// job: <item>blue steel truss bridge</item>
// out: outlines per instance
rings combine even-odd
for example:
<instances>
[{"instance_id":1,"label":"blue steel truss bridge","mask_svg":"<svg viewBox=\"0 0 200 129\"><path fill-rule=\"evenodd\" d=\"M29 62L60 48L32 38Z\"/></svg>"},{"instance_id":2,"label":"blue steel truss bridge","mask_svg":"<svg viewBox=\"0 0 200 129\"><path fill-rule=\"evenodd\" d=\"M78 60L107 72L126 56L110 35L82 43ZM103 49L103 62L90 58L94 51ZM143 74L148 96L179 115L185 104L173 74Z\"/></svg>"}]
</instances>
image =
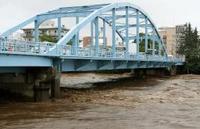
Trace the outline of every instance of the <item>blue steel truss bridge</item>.
<instances>
[{"instance_id":1,"label":"blue steel truss bridge","mask_svg":"<svg viewBox=\"0 0 200 129\"><path fill-rule=\"evenodd\" d=\"M39 14L6 31L0 35L0 72L11 72L22 71L27 68L36 67L56 67L57 70L61 72L78 71L87 71L110 70L124 69L153 68L170 68L170 67L184 64L184 58L180 57L169 57L166 50L165 45L162 40L153 21L144 10L137 6L129 3L115 3L111 4L101 4L84 6L64 7L54 10ZM40 39L40 25L44 22L52 19L56 20L58 29L57 35L58 39L57 43L41 42ZM25 27L31 24L35 27L33 33L34 41L30 41L15 39L12 35L16 32L21 30ZM80 43L82 37L80 33L86 26L91 40L90 40L88 47L80 47ZM75 24L65 35L61 35L62 31L62 22L64 18L71 19L67 22L74 20ZM131 46L134 46L134 50L130 51ZM118 49L120 45L122 49Z\"/></svg>"}]
</instances>

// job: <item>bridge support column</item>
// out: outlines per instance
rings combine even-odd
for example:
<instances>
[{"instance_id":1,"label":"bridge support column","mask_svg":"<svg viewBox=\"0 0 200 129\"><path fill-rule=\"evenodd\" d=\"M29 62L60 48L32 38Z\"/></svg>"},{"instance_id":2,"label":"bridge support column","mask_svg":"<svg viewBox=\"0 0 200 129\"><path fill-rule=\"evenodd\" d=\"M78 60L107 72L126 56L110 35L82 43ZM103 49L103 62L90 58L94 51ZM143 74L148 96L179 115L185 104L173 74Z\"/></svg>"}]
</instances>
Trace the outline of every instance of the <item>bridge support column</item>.
<instances>
[{"instance_id":1,"label":"bridge support column","mask_svg":"<svg viewBox=\"0 0 200 129\"><path fill-rule=\"evenodd\" d=\"M51 82L51 97L54 98L60 98L61 96L60 89L60 85L61 71L62 67L61 69L61 60L59 59L55 59L54 61L54 65L53 70Z\"/></svg>"},{"instance_id":2,"label":"bridge support column","mask_svg":"<svg viewBox=\"0 0 200 129\"><path fill-rule=\"evenodd\" d=\"M33 97L35 102L38 102L47 101L51 98L50 97L49 91L51 86L50 79L51 81L51 75L49 71L49 68L37 68L35 69L31 69L26 72L28 73L32 76L33 76L34 80L33 78Z\"/></svg>"},{"instance_id":3,"label":"bridge support column","mask_svg":"<svg viewBox=\"0 0 200 129\"><path fill-rule=\"evenodd\" d=\"M172 66L167 68L167 73L171 76L175 76L177 72L177 70L176 66Z\"/></svg>"},{"instance_id":4,"label":"bridge support column","mask_svg":"<svg viewBox=\"0 0 200 129\"><path fill-rule=\"evenodd\" d=\"M34 93L34 101L37 102L48 101L50 97L49 93L50 85L51 84L43 82L35 81L34 88L33 87Z\"/></svg>"},{"instance_id":5,"label":"bridge support column","mask_svg":"<svg viewBox=\"0 0 200 129\"><path fill-rule=\"evenodd\" d=\"M146 70L144 69L135 69L134 72L134 76L139 79L143 79L146 78Z\"/></svg>"},{"instance_id":6,"label":"bridge support column","mask_svg":"<svg viewBox=\"0 0 200 129\"><path fill-rule=\"evenodd\" d=\"M59 98L61 97L60 92L60 87L61 69L61 60L59 59L54 59L53 62L53 67L51 68L47 68L37 69L33 70L32 75L36 76L35 77L34 82L33 92L34 90L34 101L38 102L45 101L49 100L51 98Z\"/></svg>"},{"instance_id":7,"label":"bridge support column","mask_svg":"<svg viewBox=\"0 0 200 129\"><path fill-rule=\"evenodd\" d=\"M56 71L56 75L52 78L51 83L51 97L54 98L60 98L61 97L60 94L60 80L61 74L57 72Z\"/></svg>"}]
</instances>

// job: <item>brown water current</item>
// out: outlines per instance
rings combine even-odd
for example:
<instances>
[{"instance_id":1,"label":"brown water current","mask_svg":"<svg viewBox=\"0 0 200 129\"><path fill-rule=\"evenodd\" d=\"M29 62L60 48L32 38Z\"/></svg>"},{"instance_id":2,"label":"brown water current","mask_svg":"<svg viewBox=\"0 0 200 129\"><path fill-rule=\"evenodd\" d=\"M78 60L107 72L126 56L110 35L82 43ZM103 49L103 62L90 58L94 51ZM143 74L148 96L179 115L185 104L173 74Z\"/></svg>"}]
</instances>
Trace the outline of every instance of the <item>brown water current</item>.
<instances>
[{"instance_id":1,"label":"brown water current","mask_svg":"<svg viewBox=\"0 0 200 129\"><path fill-rule=\"evenodd\" d=\"M34 103L17 103L0 104L0 129L200 129L200 75L179 75L174 77L148 78L149 79L136 80L132 77L120 79L115 81L107 82L95 83L93 88L80 90L70 89L64 89L63 98L54 102Z\"/></svg>"}]
</instances>

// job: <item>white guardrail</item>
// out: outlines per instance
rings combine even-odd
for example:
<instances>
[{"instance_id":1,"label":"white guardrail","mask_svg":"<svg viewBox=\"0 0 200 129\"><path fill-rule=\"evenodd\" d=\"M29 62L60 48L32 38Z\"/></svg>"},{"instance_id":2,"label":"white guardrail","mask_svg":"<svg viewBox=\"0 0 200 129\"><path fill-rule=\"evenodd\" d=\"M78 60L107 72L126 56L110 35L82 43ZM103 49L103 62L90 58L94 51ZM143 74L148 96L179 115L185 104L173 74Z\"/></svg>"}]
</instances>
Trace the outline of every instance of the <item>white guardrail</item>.
<instances>
[{"instance_id":1,"label":"white guardrail","mask_svg":"<svg viewBox=\"0 0 200 129\"><path fill-rule=\"evenodd\" d=\"M54 43L44 42L33 42L14 40L10 40L0 39L0 53L13 54L39 55L46 56L69 56L88 57L108 58L118 58L125 59L144 60L162 61L181 62L185 62L185 57L183 56L175 57L169 56L171 57L165 57L157 55L149 55L145 54L135 55L131 55L124 50L116 50L116 53L114 57L111 48L107 49L100 49L99 47L98 54L96 54L96 49L94 48L78 48L76 51L72 46L68 45L57 45ZM50 50L56 45L56 51L55 53L52 53Z\"/></svg>"}]
</instances>

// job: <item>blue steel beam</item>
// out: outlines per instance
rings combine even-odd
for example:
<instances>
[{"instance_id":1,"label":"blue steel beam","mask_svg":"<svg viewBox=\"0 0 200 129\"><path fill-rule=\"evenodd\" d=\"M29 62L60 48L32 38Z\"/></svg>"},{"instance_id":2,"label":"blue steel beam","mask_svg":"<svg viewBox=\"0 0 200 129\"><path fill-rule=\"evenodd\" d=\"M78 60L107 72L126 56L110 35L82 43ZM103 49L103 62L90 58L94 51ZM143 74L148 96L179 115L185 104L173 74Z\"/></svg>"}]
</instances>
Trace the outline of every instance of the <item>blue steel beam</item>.
<instances>
[{"instance_id":1,"label":"blue steel beam","mask_svg":"<svg viewBox=\"0 0 200 129\"><path fill-rule=\"evenodd\" d=\"M86 13L80 12L69 13L71 12L67 13L57 13L47 14L49 13L45 14L39 14L38 17L42 20L46 20L44 21L51 19L55 19L59 17L64 17L62 18L67 17L85 17L89 16L92 12L84 12Z\"/></svg>"},{"instance_id":2,"label":"blue steel beam","mask_svg":"<svg viewBox=\"0 0 200 129\"><path fill-rule=\"evenodd\" d=\"M155 55L155 32L153 30L153 37L152 39L153 43L153 55Z\"/></svg>"},{"instance_id":3,"label":"blue steel beam","mask_svg":"<svg viewBox=\"0 0 200 129\"><path fill-rule=\"evenodd\" d=\"M14 27L1 34L0 37L7 37L13 33L21 29L32 22L35 22L33 21L37 18L35 16L29 19Z\"/></svg>"},{"instance_id":4,"label":"blue steel beam","mask_svg":"<svg viewBox=\"0 0 200 129\"><path fill-rule=\"evenodd\" d=\"M97 16L98 16L104 13L105 12L107 12L112 9L115 8L127 6L128 6L132 5L128 3L122 3L118 4L111 4L104 7L96 11L95 11L87 17L75 27L71 29L71 30L68 34L63 37L63 39L62 39L57 43L61 44L65 41L69 39L71 39L71 38L74 34L77 30L78 31L86 25L84 24L86 24Z\"/></svg>"},{"instance_id":5,"label":"blue steel beam","mask_svg":"<svg viewBox=\"0 0 200 129\"><path fill-rule=\"evenodd\" d=\"M112 19L113 17L112 22L112 56L115 57L116 55L116 28L115 19L116 21L115 17L116 13L116 9L114 7L112 10Z\"/></svg>"},{"instance_id":6,"label":"blue steel beam","mask_svg":"<svg viewBox=\"0 0 200 129\"><path fill-rule=\"evenodd\" d=\"M62 65L62 71L65 72L83 71L97 71L106 70L123 69L129 69L146 68L144 69L151 68L164 68L169 67L172 65L176 65L176 64L172 62L148 61L137 61L131 60L133 61L119 60L100 60L96 59L96 60L84 59L70 59L68 60L64 60L63 64Z\"/></svg>"},{"instance_id":7,"label":"blue steel beam","mask_svg":"<svg viewBox=\"0 0 200 129\"><path fill-rule=\"evenodd\" d=\"M91 41L90 48L94 47L94 21L93 21L89 24L91 24Z\"/></svg>"},{"instance_id":8,"label":"blue steel beam","mask_svg":"<svg viewBox=\"0 0 200 129\"><path fill-rule=\"evenodd\" d=\"M38 20L36 19L34 22L34 36L35 42L39 42L39 27L40 25Z\"/></svg>"},{"instance_id":9,"label":"blue steel beam","mask_svg":"<svg viewBox=\"0 0 200 129\"><path fill-rule=\"evenodd\" d=\"M107 20L102 17L98 17L101 19L105 21L105 23L106 23L111 27L112 27L112 23L107 21ZM116 31L116 32L123 42L124 39L121 33L117 30Z\"/></svg>"},{"instance_id":10,"label":"blue steel beam","mask_svg":"<svg viewBox=\"0 0 200 129\"><path fill-rule=\"evenodd\" d=\"M58 24L58 40L62 38L61 35L62 28L61 17L58 17L57 21L58 20L57 22Z\"/></svg>"},{"instance_id":11,"label":"blue steel beam","mask_svg":"<svg viewBox=\"0 0 200 129\"><path fill-rule=\"evenodd\" d=\"M104 7L102 6L106 6L110 4L96 4L96 5L82 6L78 6L68 7L64 7L51 11L47 12L49 13L53 13L57 12L56 13L62 12L65 11L63 12L70 11L82 10L80 9L85 10L89 10L94 9L94 10Z\"/></svg>"},{"instance_id":12,"label":"blue steel beam","mask_svg":"<svg viewBox=\"0 0 200 129\"><path fill-rule=\"evenodd\" d=\"M142 19L141 15L147 17L148 20L151 25L152 23L153 28L154 28L159 41L160 41L162 46L161 46L165 53L166 53L166 51L165 47L162 42L155 25L152 21L151 19L146 12L137 6L134 5L129 3L117 3L113 4L109 4L101 5L96 10L94 5L92 9L91 10L90 6L72 7L67 8L71 11L65 11L67 10L63 11L63 12L68 12L67 14L62 14L62 12L62 11L58 12L60 11L50 12L45 14L37 15L37 18L38 22L43 22L46 20L54 18L63 17L65 16L63 15L70 15L70 12L72 13L71 16L75 16L74 15L73 13L77 13L81 15L81 13L80 11L84 8L86 13L88 10L88 15L86 15L86 17L74 27L62 38L58 41L58 45L64 45L65 43L70 41L74 35L76 35L78 31L80 31L86 24L91 22L95 17L99 17L107 12L111 11L114 8L118 10L121 10L125 8L123 7L129 7L129 9L133 11L137 10L137 20ZM32 21L36 20L35 16L34 19L29 20L11 29L6 33L3 34L6 35L14 32L23 27ZM56 49L56 46L51 49L52 51ZM139 25L139 21L137 24ZM0 35L4 37L6 36ZM140 48L138 47L137 47L138 49ZM83 12L82 14L84 14ZM137 39L139 39L138 37ZM138 29L138 26L137 27ZM116 30L117 32L117 29Z\"/></svg>"},{"instance_id":13,"label":"blue steel beam","mask_svg":"<svg viewBox=\"0 0 200 129\"><path fill-rule=\"evenodd\" d=\"M129 48L129 7L127 7L129 6L125 7L126 12L125 10L126 16L126 20L125 18L126 22L125 20L126 24L126 39L125 37L126 45L126 56L128 56L129 52L128 54Z\"/></svg>"},{"instance_id":14,"label":"blue steel beam","mask_svg":"<svg viewBox=\"0 0 200 129\"><path fill-rule=\"evenodd\" d=\"M125 24L123 25L116 25L116 28L117 30L122 29L127 30L123 28L126 28L126 25ZM145 25L147 24L140 24L139 26L142 28L148 27L146 28L151 28L153 26L150 24ZM137 24L129 24L128 26L129 28L133 27L137 27Z\"/></svg>"},{"instance_id":15,"label":"blue steel beam","mask_svg":"<svg viewBox=\"0 0 200 129\"><path fill-rule=\"evenodd\" d=\"M106 22L107 21L103 20L103 48L105 49L107 45L107 41L106 32Z\"/></svg>"},{"instance_id":16,"label":"blue steel beam","mask_svg":"<svg viewBox=\"0 0 200 129\"><path fill-rule=\"evenodd\" d=\"M147 26L148 22L147 18L145 18L145 53L147 53L148 45L148 30Z\"/></svg>"},{"instance_id":17,"label":"blue steel beam","mask_svg":"<svg viewBox=\"0 0 200 129\"><path fill-rule=\"evenodd\" d=\"M76 55L77 55L79 47L79 32L77 32L77 34L75 36L75 51ZM79 22L79 17L76 17L76 24L80 23Z\"/></svg>"},{"instance_id":18,"label":"blue steel beam","mask_svg":"<svg viewBox=\"0 0 200 129\"><path fill-rule=\"evenodd\" d=\"M116 20L122 19L126 18L126 15L120 14L121 15L117 14L116 16ZM106 20L111 21L112 21L112 16L101 16L104 17ZM136 14L129 14L129 18L135 18L138 16ZM146 17L143 15L139 15L138 17L141 19L144 19Z\"/></svg>"},{"instance_id":19,"label":"blue steel beam","mask_svg":"<svg viewBox=\"0 0 200 129\"><path fill-rule=\"evenodd\" d=\"M159 54L161 54L161 49L165 50L165 48L155 26L152 21L146 13L138 7L134 5L127 3L116 4L111 4L100 7L92 11L91 12L91 8L84 12L89 12L83 20L77 23L77 25L70 30L64 37L59 40L58 44L52 48L50 47L51 51L55 49L58 53L52 55L44 53L44 55L40 55L42 52L40 51L49 51L47 50L39 50L39 53L33 53L36 55L29 55L32 51L32 48L34 49L41 48L41 46L29 46L26 50L31 49L30 53L26 53L28 56L25 58L21 57L20 62L15 63L16 59L11 58L5 62L5 59L2 58L3 63L0 63L3 67L12 65L26 67L33 67L38 65L42 67L52 67L52 61L53 57L57 57L62 58L65 64L67 65L63 65L67 70L65 71L74 71L81 70L85 71L92 70L106 70L134 68L151 68L152 66L157 67L166 67L166 65L173 65L177 62L168 60L166 58L160 57L157 60L156 56L151 56L151 57L139 55L139 41L145 38L145 43L147 40L147 38L152 39L159 44ZM77 44L77 36L79 32L85 25L94 21L95 19L95 52L96 56L81 56L76 54L68 55L63 55L61 51L65 50L60 48L73 38L75 43ZM128 40L134 38L137 42L137 57L125 58L122 56L117 56L120 54L115 53L116 47L116 33L122 36L117 29L118 22L117 21L117 11L125 8L126 13L124 18L126 22L125 25L126 36L121 38L125 40L126 44L126 48L128 51ZM99 26L98 19L107 12L112 12L110 15L113 21L108 24L112 27L112 37L113 41L112 42L113 56L109 57L99 56ZM46 20L50 18L54 18L63 17L67 15L78 17L82 16L85 13L80 13L80 8L74 11L72 7L71 15L70 12L65 12L70 14L61 14L65 11L50 13L52 14L45 14L39 15L32 20L35 21L35 33L36 41L38 41L38 29L40 24ZM129 22L129 10L133 10L137 13L136 18L136 27L137 33L135 37L127 32L131 26ZM147 35L149 31L146 31L145 36L141 37L139 35L140 30L139 28L143 26L143 22L145 22L145 30L147 30L148 25L147 23L151 24L150 26L153 31L153 35ZM4 33L4 35L8 35L12 33L26 25L30 23L31 20L29 20L15 27ZM17 51L14 49L10 51L10 42L8 42L7 47L2 47L9 50L1 50L2 55L7 55L17 54L12 51ZM107 19L101 18L105 21L103 24L108 23ZM76 44L75 52L79 50ZM155 43L153 46L153 51L155 51ZM22 59L26 59L27 62L23 62ZM166 50L163 54L167 55ZM82 8L87 8L90 6L86 6ZM19 53L20 57L23 52ZM141 16L145 16L145 20ZM93 36L93 28L91 31ZM104 41L105 39L105 33L104 35ZM73 15L76 13L78 15ZM105 28L103 26L104 30L105 32ZM49 46L45 46L45 48ZM71 67L67 68L66 67Z\"/></svg>"},{"instance_id":20,"label":"blue steel beam","mask_svg":"<svg viewBox=\"0 0 200 129\"><path fill-rule=\"evenodd\" d=\"M30 67L52 67L53 63L52 65L52 59L48 57L37 56L23 55L9 55L1 54L0 57L0 67L11 67L9 68L16 67L27 67L25 68Z\"/></svg>"},{"instance_id":21,"label":"blue steel beam","mask_svg":"<svg viewBox=\"0 0 200 129\"><path fill-rule=\"evenodd\" d=\"M136 42L137 46L136 47L137 54L139 54L139 46L140 38L139 33L140 29L139 31L140 27L139 29L140 25L139 18L139 12L140 11L136 10L137 15L136 20L136 26L137 24L136 29Z\"/></svg>"},{"instance_id":22,"label":"blue steel beam","mask_svg":"<svg viewBox=\"0 0 200 129\"><path fill-rule=\"evenodd\" d=\"M97 16L95 19L95 56L98 56L99 50L99 19Z\"/></svg>"}]
</instances>

